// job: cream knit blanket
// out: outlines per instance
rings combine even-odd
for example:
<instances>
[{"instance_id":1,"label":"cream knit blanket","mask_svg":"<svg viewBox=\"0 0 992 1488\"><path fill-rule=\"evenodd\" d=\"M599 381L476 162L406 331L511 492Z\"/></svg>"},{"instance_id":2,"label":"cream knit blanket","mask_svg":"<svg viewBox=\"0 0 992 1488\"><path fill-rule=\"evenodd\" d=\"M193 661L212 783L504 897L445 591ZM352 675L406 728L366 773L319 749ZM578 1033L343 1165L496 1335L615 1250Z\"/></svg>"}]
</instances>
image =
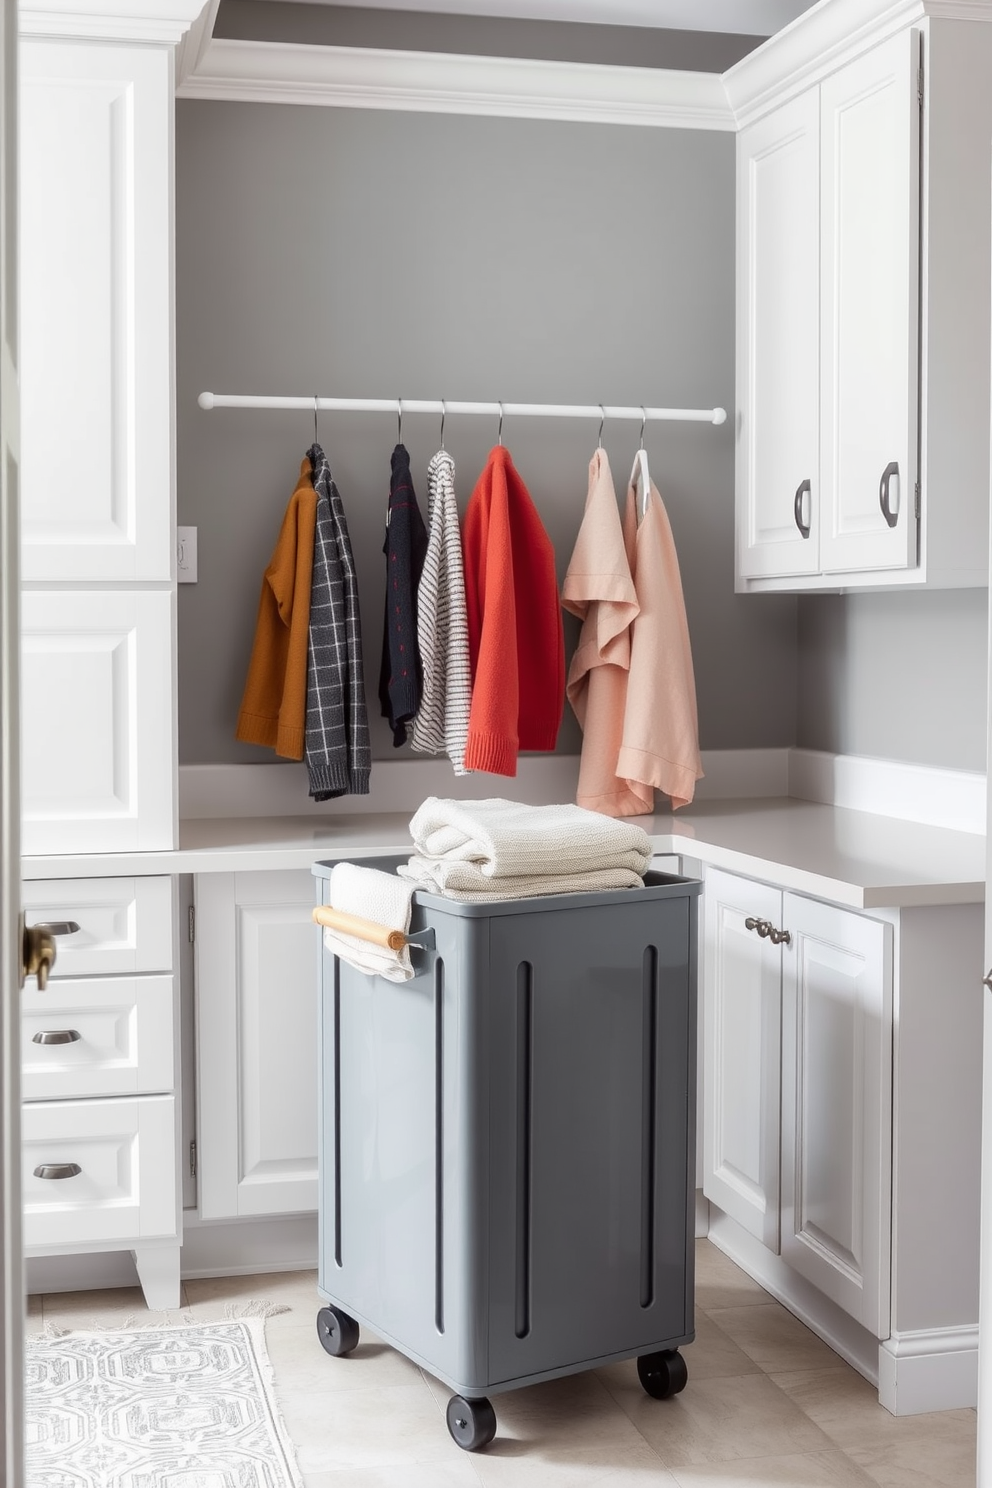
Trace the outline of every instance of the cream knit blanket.
<instances>
[{"instance_id":1,"label":"cream knit blanket","mask_svg":"<svg viewBox=\"0 0 992 1488\"><path fill-rule=\"evenodd\" d=\"M413 855L407 864L398 866L397 873L419 888L465 902L499 901L547 895L596 892L642 887L643 871L619 867L567 874L516 875L500 878L487 876L474 864L462 862L442 863Z\"/></svg>"},{"instance_id":2,"label":"cream knit blanket","mask_svg":"<svg viewBox=\"0 0 992 1488\"><path fill-rule=\"evenodd\" d=\"M474 889L477 881L527 878L537 883L559 881L575 876L621 870L640 879L651 857L651 841L641 827L571 805L530 806L498 798L475 801L461 801L431 797L422 804L410 822L416 858L448 871L454 863L473 868L472 882L447 880L452 888ZM602 887L629 887L627 880ZM529 893L556 892L535 887Z\"/></svg>"}]
</instances>

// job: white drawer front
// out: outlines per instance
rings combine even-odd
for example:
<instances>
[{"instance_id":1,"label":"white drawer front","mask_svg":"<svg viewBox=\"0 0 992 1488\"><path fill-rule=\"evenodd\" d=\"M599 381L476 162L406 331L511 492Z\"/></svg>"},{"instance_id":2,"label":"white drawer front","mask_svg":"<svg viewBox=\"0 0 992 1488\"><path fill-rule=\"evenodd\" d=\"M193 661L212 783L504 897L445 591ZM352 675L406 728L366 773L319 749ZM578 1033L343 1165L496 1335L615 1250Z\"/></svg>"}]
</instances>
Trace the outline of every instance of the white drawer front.
<instances>
[{"instance_id":1,"label":"white drawer front","mask_svg":"<svg viewBox=\"0 0 992 1488\"><path fill-rule=\"evenodd\" d=\"M25 987L22 997L22 1096L27 1100L54 1100L82 1096L105 1096L171 1092L174 1086L173 1031L173 977L150 977L53 981L44 993Z\"/></svg>"},{"instance_id":2,"label":"white drawer front","mask_svg":"<svg viewBox=\"0 0 992 1488\"><path fill-rule=\"evenodd\" d=\"M61 1245L173 1236L179 1232L176 1172L176 1108L173 1096L114 1100L41 1103L25 1106L22 1116L24 1247L37 1250ZM35 1172L43 1165L77 1164L80 1169L78 1176L41 1178Z\"/></svg>"},{"instance_id":3,"label":"white drawer front","mask_svg":"<svg viewBox=\"0 0 992 1488\"><path fill-rule=\"evenodd\" d=\"M76 921L81 929L71 936L58 936L54 977L87 975L94 976L170 971L173 965L172 879L164 877L24 881L23 898L27 923Z\"/></svg>"}]
</instances>

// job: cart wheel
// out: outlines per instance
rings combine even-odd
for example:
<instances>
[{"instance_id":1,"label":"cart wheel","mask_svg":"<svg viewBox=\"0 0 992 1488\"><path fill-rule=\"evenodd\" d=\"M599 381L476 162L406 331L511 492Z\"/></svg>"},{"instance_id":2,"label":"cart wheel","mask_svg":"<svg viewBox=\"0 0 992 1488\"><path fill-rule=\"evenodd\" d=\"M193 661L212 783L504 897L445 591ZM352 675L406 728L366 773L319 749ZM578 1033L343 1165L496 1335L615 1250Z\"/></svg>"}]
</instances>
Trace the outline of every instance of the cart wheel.
<instances>
[{"instance_id":1,"label":"cart wheel","mask_svg":"<svg viewBox=\"0 0 992 1488\"><path fill-rule=\"evenodd\" d=\"M341 1310L330 1306L320 1309L317 1315L317 1330L319 1341L326 1352L333 1356L338 1357L346 1355L353 1351L359 1342L359 1326L357 1322Z\"/></svg>"},{"instance_id":2,"label":"cart wheel","mask_svg":"<svg viewBox=\"0 0 992 1488\"><path fill-rule=\"evenodd\" d=\"M646 1393L657 1399L667 1399L683 1390L687 1382L688 1374L685 1360L677 1350L666 1350L638 1357L637 1370L640 1382Z\"/></svg>"},{"instance_id":3,"label":"cart wheel","mask_svg":"<svg viewBox=\"0 0 992 1488\"><path fill-rule=\"evenodd\" d=\"M496 1417L491 1403L484 1397L468 1400L456 1394L449 1400L446 1411L446 1419L450 1435L457 1445L467 1451L475 1451L492 1441L496 1433Z\"/></svg>"}]
</instances>

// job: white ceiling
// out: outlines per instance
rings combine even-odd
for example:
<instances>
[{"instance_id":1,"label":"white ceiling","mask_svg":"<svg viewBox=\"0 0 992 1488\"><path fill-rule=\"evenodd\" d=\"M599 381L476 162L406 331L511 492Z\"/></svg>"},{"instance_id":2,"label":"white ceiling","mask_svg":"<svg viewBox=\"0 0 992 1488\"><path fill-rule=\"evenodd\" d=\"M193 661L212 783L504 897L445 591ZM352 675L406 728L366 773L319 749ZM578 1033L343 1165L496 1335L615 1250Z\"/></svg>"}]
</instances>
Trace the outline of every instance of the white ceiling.
<instances>
[{"instance_id":1,"label":"white ceiling","mask_svg":"<svg viewBox=\"0 0 992 1488\"><path fill-rule=\"evenodd\" d=\"M810 7L812 0L336 0L357 7L556 21L566 21L725 32L766 36L775 33ZM308 0L308 3L328 3L328 0Z\"/></svg>"}]
</instances>

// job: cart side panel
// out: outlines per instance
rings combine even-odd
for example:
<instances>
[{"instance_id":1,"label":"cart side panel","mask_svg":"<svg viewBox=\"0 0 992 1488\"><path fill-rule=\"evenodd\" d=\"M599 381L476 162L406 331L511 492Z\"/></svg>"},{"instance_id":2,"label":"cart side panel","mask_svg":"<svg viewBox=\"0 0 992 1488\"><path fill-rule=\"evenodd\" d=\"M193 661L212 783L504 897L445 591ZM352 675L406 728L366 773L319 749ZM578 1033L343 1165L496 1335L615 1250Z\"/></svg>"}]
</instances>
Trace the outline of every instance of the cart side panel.
<instances>
[{"instance_id":1,"label":"cart side panel","mask_svg":"<svg viewBox=\"0 0 992 1488\"><path fill-rule=\"evenodd\" d=\"M490 1377L494 1384L608 1354L678 1343L691 1334L691 1314L687 1314L687 1176L694 1168L689 1117L690 1023L690 901L688 896L641 901L618 898L597 907L493 918L491 934L491 1208Z\"/></svg>"}]
</instances>

